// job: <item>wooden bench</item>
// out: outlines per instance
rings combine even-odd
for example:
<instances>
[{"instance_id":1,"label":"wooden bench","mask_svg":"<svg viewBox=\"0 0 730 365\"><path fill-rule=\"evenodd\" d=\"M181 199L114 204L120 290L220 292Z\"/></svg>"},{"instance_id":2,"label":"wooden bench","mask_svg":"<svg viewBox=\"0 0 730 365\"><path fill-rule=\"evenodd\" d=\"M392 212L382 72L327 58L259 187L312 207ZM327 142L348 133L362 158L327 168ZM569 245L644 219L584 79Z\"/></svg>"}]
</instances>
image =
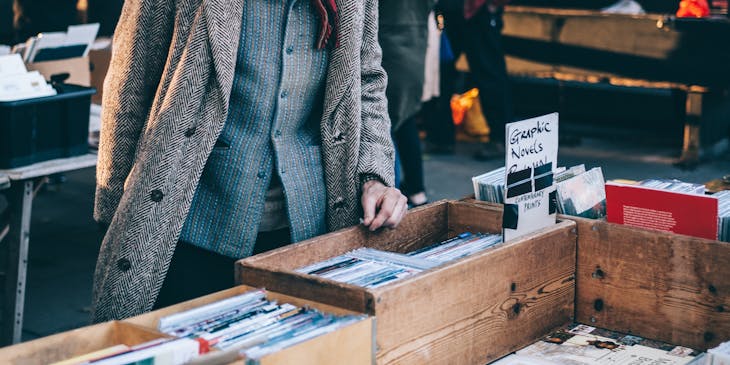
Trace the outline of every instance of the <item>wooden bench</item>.
<instances>
[{"instance_id":1,"label":"wooden bench","mask_svg":"<svg viewBox=\"0 0 730 365\"><path fill-rule=\"evenodd\" d=\"M726 95L730 87L730 71L726 62L730 57L730 50L721 45L730 34L730 21L726 19L680 19L660 14L628 15L608 14L590 10L558 9L522 6L506 7L504 16L505 26L503 33L508 69L511 76L610 86L636 88L674 90L685 96L683 146L679 166L692 167L698 163L703 149L730 135L730 98Z\"/></svg>"}]
</instances>

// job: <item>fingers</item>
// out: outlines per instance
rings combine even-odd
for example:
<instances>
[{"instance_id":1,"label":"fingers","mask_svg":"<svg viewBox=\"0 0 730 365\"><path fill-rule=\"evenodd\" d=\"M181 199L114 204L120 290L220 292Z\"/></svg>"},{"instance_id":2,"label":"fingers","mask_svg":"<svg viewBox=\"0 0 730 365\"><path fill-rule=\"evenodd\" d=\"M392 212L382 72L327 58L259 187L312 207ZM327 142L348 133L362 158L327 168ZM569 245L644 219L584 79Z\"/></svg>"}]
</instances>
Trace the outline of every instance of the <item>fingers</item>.
<instances>
[{"instance_id":1,"label":"fingers","mask_svg":"<svg viewBox=\"0 0 730 365\"><path fill-rule=\"evenodd\" d=\"M367 189L363 192L361 201L364 213L363 222L364 226L370 226L375 218L376 211L379 201L382 197L382 195L372 189Z\"/></svg>"},{"instance_id":2,"label":"fingers","mask_svg":"<svg viewBox=\"0 0 730 365\"><path fill-rule=\"evenodd\" d=\"M398 189L388 188L382 198L377 212L377 216L373 219L369 227L372 232L382 227L392 227L398 224L402 215L403 204L402 200L403 196Z\"/></svg>"},{"instance_id":3,"label":"fingers","mask_svg":"<svg viewBox=\"0 0 730 365\"><path fill-rule=\"evenodd\" d=\"M407 203L407 199L405 196L401 195L391 216L384 222L383 226L390 228L396 228L400 223L404 217L408 209Z\"/></svg>"}]
</instances>

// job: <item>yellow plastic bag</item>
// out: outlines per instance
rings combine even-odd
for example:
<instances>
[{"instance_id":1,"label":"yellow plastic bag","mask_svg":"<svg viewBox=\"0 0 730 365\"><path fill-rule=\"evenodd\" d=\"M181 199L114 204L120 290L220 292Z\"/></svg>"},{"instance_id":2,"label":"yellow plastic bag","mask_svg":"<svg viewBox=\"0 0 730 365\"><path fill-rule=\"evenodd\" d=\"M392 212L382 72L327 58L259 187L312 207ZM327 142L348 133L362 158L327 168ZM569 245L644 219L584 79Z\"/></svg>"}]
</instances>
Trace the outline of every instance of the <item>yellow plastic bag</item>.
<instances>
[{"instance_id":1,"label":"yellow plastic bag","mask_svg":"<svg viewBox=\"0 0 730 365\"><path fill-rule=\"evenodd\" d=\"M488 126L487 121L484 117L479 99L479 90L474 88L461 95L454 95L451 100L452 117L455 125L461 128L465 134L472 136L485 136L489 135L490 130Z\"/></svg>"}]
</instances>

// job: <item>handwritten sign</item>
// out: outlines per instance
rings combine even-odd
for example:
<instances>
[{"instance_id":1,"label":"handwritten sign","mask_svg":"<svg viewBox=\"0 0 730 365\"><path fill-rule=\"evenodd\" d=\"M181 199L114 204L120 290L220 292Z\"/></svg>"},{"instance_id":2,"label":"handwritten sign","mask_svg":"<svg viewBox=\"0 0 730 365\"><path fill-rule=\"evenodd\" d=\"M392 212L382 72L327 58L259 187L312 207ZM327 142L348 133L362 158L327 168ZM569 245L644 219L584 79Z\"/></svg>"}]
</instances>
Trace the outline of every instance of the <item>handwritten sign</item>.
<instances>
[{"instance_id":1,"label":"handwritten sign","mask_svg":"<svg viewBox=\"0 0 730 365\"><path fill-rule=\"evenodd\" d=\"M557 166L558 138L558 126L559 116L557 112L556 113L508 124L506 130L506 175L505 210L503 220L504 241L516 238L556 223L555 194L556 189L553 183L553 171Z\"/></svg>"}]
</instances>

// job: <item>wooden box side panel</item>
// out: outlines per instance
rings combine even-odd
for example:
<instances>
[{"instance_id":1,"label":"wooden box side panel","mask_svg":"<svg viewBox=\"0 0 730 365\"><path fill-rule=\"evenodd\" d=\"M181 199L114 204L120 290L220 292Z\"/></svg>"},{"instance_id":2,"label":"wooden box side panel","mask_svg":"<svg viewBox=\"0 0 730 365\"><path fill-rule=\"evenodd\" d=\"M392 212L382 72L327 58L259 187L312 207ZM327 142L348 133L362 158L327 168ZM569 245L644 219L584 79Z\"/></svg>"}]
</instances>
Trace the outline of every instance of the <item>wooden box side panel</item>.
<instances>
[{"instance_id":1,"label":"wooden box side panel","mask_svg":"<svg viewBox=\"0 0 730 365\"><path fill-rule=\"evenodd\" d=\"M730 244L725 243L583 219L574 219L578 225L577 299L576 308L578 321L605 328L702 350L713 347L730 337Z\"/></svg>"},{"instance_id":2,"label":"wooden box side panel","mask_svg":"<svg viewBox=\"0 0 730 365\"><path fill-rule=\"evenodd\" d=\"M373 365L375 360L374 337L374 317L362 321L341 329L335 332L329 333L262 358L260 361L249 361L248 364L267 365L288 365L292 364L303 365L339 365L343 364L362 365Z\"/></svg>"},{"instance_id":3,"label":"wooden box side panel","mask_svg":"<svg viewBox=\"0 0 730 365\"><path fill-rule=\"evenodd\" d=\"M266 267L260 267L241 259L236 265L236 277L239 282L248 286L264 288L295 297L330 305L360 313L373 314L372 295L364 288L332 281L313 276L304 275L291 271L274 269Z\"/></svg>"},{"instance_id":4,"label":"wooden box side panel","mask_svg":"<svg viewBox=\"0 0 730 365\"><path fill-rule=\"evenodd\" d=\"M0 363L6 364L21 365L47 364L64 360L121 344L132 346L153 340L165 337L163 334L144 328L130 324L118 322L109 322L78 329L54 335L21 344L0 349Z\"/></svg>"},{"instance_id":5,"label":"wooden box side panel","mask_svg":"<svg viewBox=\"0 0 730 365\"><path fill-rule=\"evenodd\" d=\"M518 241L512 242L463 260L458 264L427 273L417 281L382 288L375 294L377 325L378 364L483 364L530 344L552 330L571 321L574 313L576 237L574 223L564 223Z\"/></svg>"},{"instance_id":6,"label":"wooden box side panel","mask_svg":"<svg viewBox=\"0 0 730 365\"><path fill-rule=\"evenodd\" d=\"M427 206L412 210L397 229L370 233L359 227L348 229L239 261L236 276L240 283L251 286L267 288L275 291L332 305L363 313L374 314L374 309L371 292L363 288L296 273L292 270L362 247L371 247L396 252L409 252L445 239L451 233L463 233L467 228L482 231L501 231L501 212L494 207L475 204L441 201Z\"/></svg>"},{"instance_id":7,"label":"wooden box side panel","mask_svg":"<svg viewBox=\"0 0 730 365\"><path fill-rule=\"evenodd\" d=\"M159 323L160 318L192 309L248 292L257 289L253 287L242 285L236 287L215 293L154 311L141 315L127 319L123 322L129 323L148 328L157 328ZM362 312L349 311L345 309L290 296L270 291L267 291L267 298L283 303L289 303L301 307L308 307L315 308L323 312L340 315L359 314Z\"/></svg>"},{"instance_id":8,"label":"wooden box side panel","mask_svg":"<svg viewBox=\"0 0 730 365\"><path fill-rule=\"evenodd\" d=\"M475 233L491 233L500 234L502 231L502 219L503 207L487 203L483 204L475 200L467 200L469 201L454 202L449 204L448 215L448 236L452 237L467 231Z\"/></svg>"},{"instance_id":9,"label":"wooden box side panel","mask_svg":"<svg viewBox=\"0 0 730 365\"><path fill-rule=\"evenodd\" d=\"M412 210L405 217L398 229L390 230L386 229L375 232L370 232L362 226L351 227L262 254L241 260L261 267L268 267L283 270L292 270L319 262L363 247L370 247L395 252L407 252L420 248L446 236L447 222L447 201L442 201Z\"/></svg>"}]
</instances>

